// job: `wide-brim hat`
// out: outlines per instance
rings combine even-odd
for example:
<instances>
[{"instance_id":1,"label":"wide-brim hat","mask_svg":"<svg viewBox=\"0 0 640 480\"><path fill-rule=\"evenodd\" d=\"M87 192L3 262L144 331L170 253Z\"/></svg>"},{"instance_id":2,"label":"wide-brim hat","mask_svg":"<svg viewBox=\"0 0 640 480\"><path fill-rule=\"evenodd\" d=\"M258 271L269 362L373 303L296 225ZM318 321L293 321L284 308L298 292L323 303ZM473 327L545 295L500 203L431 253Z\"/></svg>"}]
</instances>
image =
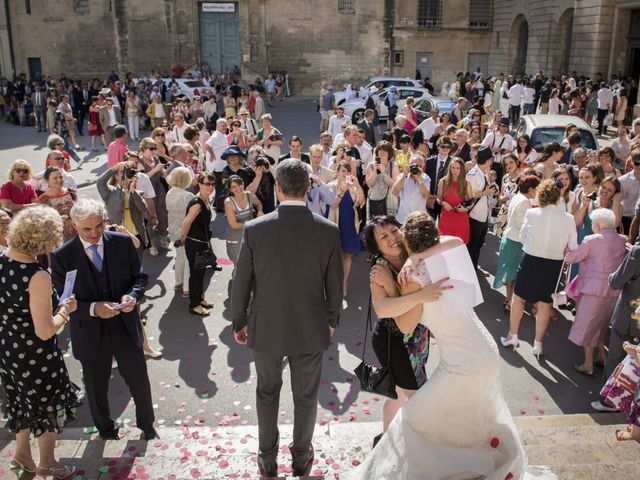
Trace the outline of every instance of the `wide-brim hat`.
<instances>
[{"instance_id":1,"label":"wide-brim hat","mask_svg":"<svg viewBox=\"0 0 640 480\"><path fill-rule=\"evenodd\" d=\"M238 146L234 145L232 145L224 151L221 155L221 159L226 161L227 160L229 156L241 156L242 158L246 159L246 153L239 148Z\"/></svg>"},{"instance_id":2,"label":"wide-brim hat","mask_svg":"<svg viewBox=\"0 0 640 480\"><path fill-rule=\"evenodd\" d=\"M101 90L100 90L99 94L105 96L110 95L112 90L106 87Z\"/></svg>"},{"instance_id":3,"label":"wide-brim hat","mask_svg":"<svg viewBox=\"0 0 640 480\"><path fill-rule=\"evenodd\" d=\"M238 113L239 115L248 114L249 114L248 110L245 108L241 108Z\"/></svg>"}]
</instances>

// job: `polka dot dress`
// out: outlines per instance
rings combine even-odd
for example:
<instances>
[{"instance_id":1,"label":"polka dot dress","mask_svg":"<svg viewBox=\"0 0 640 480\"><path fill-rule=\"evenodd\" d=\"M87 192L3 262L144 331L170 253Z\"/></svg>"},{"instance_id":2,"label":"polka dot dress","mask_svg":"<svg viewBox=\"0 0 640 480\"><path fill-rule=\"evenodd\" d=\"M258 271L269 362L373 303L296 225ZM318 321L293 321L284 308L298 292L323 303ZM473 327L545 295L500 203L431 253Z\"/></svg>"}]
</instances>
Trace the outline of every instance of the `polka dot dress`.
<instances>
[{"instance_id":1,"label":"polka dot dress","mask_svg":"<svg viewBox=\"0 0 640 480\"><path fill-rule=\"evenodd\" d=\"M77 397L78 387L71 383L55 336L43 341L36 336L33 321L29 309L29 294L28 287L30 279L36 272L42 269L39 265L20 263L0 254L0 376L7 395L5 416L8 420L7 427L14 432L28 428L36 437L48 431L59 432L66 422L72 420L76 409L79 404ZM58 302L58 294L54 291L52 300L55 308Z\"/></svg>"}]
</instances>

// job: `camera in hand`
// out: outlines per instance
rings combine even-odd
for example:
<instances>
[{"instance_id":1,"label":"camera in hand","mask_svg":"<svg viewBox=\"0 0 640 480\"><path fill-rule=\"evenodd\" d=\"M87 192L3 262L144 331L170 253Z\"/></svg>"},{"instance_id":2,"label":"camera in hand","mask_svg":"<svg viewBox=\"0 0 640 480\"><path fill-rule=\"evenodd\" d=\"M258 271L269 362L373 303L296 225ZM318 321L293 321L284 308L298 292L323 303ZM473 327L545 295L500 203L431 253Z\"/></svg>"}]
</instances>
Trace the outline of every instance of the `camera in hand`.
<instances>
[{"instance_id":1,"label":"camera in hand","mask_svg":"<svg viewBox=\"0 0 640 480\"><path fill-rule=\"evenodd\" d=\"M382 162L381 161L379 157L378 157L376 158L375 159L375 164L378 165Z\"/></svg>"},{"instance_id":2,"label":"camera in hand","mask_svg":"<svg viewBox=\"0 0 640 480\"><path fill-rule=\"evenodd\" d=\"M110 225L108 228L109 231L112 232L116 232L117 230L115 225Z\"/></svg>"},{"instance_id":3,"label":"camera in hand","mask_svg":"<svg viewBox=\"0 0 640 480\"><path fill-rule=\"evenodd\" d=\"M173 246L176 248L181 247L183 245L183 241L181 239L177 239L174 243Z\"/></svg>"},{"instance_id":4,"label":"camera in hand","mask_svg":"<svg viewBox=\"0 0 640 480\"><path fill-rule=\"evenodd\" d=\"M473 199L469 199L461 202L460 205L462 207L467 208L473 205L474 202Z\"/></svg>"},{"instance_id":5,"label":"camera in hand","mask_svg":"<svg viewBox=\"0 0 640 480\"><path fill-rule=\"evenodd\" d=\"M419 166L417 165L410 165L410 167L409 167L411 175L418 175L421 171Z\"/></svg>"},{"instance_id":6,"label":"camera in hand","mask_svg":"<svg viewBox=\"0 0 640 480\"><path fill-rule=\"evenodd\" d=\"M265 157L259 157L255 159L255 163L254 161L256 167L262 167L266 169L268 169L270 165L270 164L267 158Z\"/></svg>"},{"instance_id":7,"label":"camera in hand","mask_svg":"<svg viewBox=\"0 0 640 480\"><path fill-rule=\"evenodd\" d=\"M129 168L125 169L125 176L127 179L131 179L136 176L137 172L138 173L137 169L133 168Z\"/></svg>"}]
</instances>

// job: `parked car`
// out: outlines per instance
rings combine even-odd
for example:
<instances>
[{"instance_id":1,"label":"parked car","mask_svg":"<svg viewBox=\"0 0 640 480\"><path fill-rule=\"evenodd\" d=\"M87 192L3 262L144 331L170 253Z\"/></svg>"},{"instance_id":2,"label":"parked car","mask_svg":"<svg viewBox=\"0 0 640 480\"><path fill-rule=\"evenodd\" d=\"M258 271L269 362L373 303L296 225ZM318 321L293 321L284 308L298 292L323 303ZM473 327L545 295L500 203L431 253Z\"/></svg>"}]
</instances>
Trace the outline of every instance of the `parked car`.
<instances>
[{"instance_id":1,"label":"parked car","mask_svg":"<svg viewBox=\"0 0 640 480\"><path fill-rule=\"evenodd\" d=\"M420 81L412 79L408 77L371 77L365 87L370 93L370 94L375 93L392 86L401 87L399 86L408 87L413 87L422 88ZM336 101L336 105L339 105L345 102L346 98L346 89L334 93ZM359 96L359 89L353 88L356 92L356 96Z\"/></svg>"},{"instance_id":2,"label":"parked car","mask_svg":"<svg viewBox=\"0 0 640 480\"><path fill-rule=\"evenodd\" d=\"M564 132L568 124L575 124L582 137L581 146L586 149L599 150L597 138L592 128L583 120L574 116L564 115L535 114L522 116L516 123L514 130L517 136L524 134L529 135L533 148L540 153L546 145L551 142L556 142L561 143L564 138Z\"/></svg>"},{"instance_id":3,"label":"parked car","mask_svg":"<svg viewBox=\"0 0 640 480\"><path fill-rule=\"evenodd\" d=\"M440 97L436 98L425 98L416 103L413 109L417 112L418 123L420 123L426 119L431 117L431 111L434 107L438 109L441 116L444 113L451 113L457 104L457 100L445 97ZM467 100L462 108L463 114L466 115L472 106L471 102Z\"/></svg>"},{"instance_id":4,"label":"parked car","mask_svg":"<svg viewBox=\"0 0 640 480\"><path fill-rule=\"evenodd\" d=\"M427 89L414 87L395 87L397 90L397 102L398 110L401 111L408 97L413 96L416 101L426 98L433 98ZM345 116L351 119L352 123L355 124L363 118L365 109L365 101L358 99L351 102L345 102L343 105L345 109ZM380 120L386 120L388 116L388 108L385 104L385 100L388 94L389 88L373 94L375 103L378 111L378 116Z\"/></svg>"}]
</instances>

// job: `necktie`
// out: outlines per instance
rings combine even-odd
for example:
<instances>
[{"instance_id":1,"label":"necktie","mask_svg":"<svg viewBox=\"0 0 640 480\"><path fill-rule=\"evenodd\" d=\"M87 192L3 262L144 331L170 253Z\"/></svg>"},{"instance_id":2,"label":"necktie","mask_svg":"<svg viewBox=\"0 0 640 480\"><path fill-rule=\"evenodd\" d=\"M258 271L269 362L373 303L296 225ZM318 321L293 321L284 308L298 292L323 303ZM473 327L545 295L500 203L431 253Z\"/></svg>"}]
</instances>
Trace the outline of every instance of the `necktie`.
<instances>
[{"instance_id":1,"label":"necktie","mask_svg":"<svg viewBox=\"0 0 640 480\"><path fill-rule=\"evenodd\" d=\"M444 167L444 162L439 160L438 159L438 164L436 176L436 179L440 179L442 171L443 165Z\"/></svg>"},{"instance_id":2,"label":"necktie","mask_svg":"<svg viewBox=\"0 0 640 480\"><path fill-rule=\"evenodd\" d=\"M92 262L97 269L98 271L102 271L103 264L103 260L98 251L98 245L96 244L92 245L88 248L90 249L92 254L91 258Z\"/></svg>"}]
</instances>

